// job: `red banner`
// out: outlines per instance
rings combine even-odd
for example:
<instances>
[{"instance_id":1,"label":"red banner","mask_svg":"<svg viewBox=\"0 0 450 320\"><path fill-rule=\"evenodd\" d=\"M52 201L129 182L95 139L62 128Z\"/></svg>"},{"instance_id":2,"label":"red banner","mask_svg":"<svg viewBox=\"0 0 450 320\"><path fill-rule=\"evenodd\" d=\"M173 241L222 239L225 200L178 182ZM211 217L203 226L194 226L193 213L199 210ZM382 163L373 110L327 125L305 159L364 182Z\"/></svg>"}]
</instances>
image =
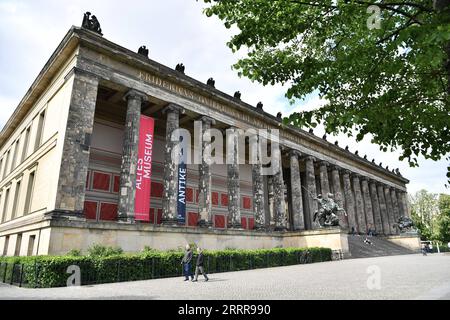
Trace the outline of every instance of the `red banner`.
<instances>
[{"instance_id":1,"label":"red banner","mask_svg":"<svg viewBox=\"0 0 450 320\"><path fill-rule=\"evenodd\" d=\"M146 116L141 116L140 120L139 141L138 157L136 181L135 210L135 221L141 221L150 222L150 206L151 188L152 166L152 157L154 138L154 119Z\"/></svg>"}]
</instances>

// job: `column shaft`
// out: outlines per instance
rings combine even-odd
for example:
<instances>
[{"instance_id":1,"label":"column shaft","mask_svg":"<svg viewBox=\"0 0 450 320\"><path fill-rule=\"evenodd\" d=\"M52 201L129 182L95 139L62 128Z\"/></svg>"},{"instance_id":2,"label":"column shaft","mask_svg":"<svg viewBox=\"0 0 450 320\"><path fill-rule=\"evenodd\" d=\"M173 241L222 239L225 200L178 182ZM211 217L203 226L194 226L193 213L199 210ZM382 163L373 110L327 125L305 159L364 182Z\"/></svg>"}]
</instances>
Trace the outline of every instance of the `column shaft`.
<instances>
[{"instance_id":1,"label":"column shaft","mask_svg":"<svg viewBox=\"0 0 450 320\"><path fill-rule=\"evenodd\" d=\"M176 105L170 105L163 110L166 115L166 141L164 153L164 192L162 203L163 215L163 223L168 224L177 224L177 187L178 183L177 174L179 161L179 157L173 152L179 142L178 137L172 137L175 130L179 129L179 115L183 112L182 108Z\"/></svg>"},{"instance_id":2,"label":"column shaft","mask_svg":"<svg viewBox=\"0 0 450 320\"><path fill-rule=\"evenodd\" d=\"M237 128L227 129L227 141L228 139L227 148L227 174L228 196L228 211L229 211L231 227L236 228L241 228L240 195L240 184L239 161L238 138L238 132Z\"/></svg>"},{"instance_id":3,"label":"column shaft","mask_svg":"<svg viewBox=\"0 0 450 320\"><path fill-rule=\"evenodd\" d=\"M287 229L287 219L285 199L284 188L283 170L282 165L281 151L279 148L272 156L272 164L274 172L273 179L274 200L275 230L283 230Z\"/></svg>"},{"instance_id":4,"label":"column shaft","mask_svg":"<svg viewBox=\"0 0 450 320\"><path fill-rule=\"evenodd\" d=\"M390 188L392 189L390 190L392 202L394 215L394 219L395 223L397 223L399 218L400 218L400 212L399 203L397 198L396 191L394 188Z\"/></svg>"},{"instance_id":5,"label":"column shaft","mask_svg":"<svg viewBox=\"0 0 450 320\"><path fill-rule=\"evenodd\" d=\"M202 152L201 150L202 159L201 164L199 164L199 218L199 224L203 226L210 226L212 223L212 203L211 199L212 187L212 179L210 169L210 163L207 158L211 145L211 136L209 130L211 129L211 125L215 123L213 119L206 117L202 117Z\"/></svg>"},{"instance_id":6,"label":"column shaft","mask_svg":"<svg viewBox=\"0 0 450 320\"><path fill-rule=\"evenodd\" d=\"M348 226L350 230L355 230L355 233L358 229L358 225L356 217L355 206L355 200L353 192L351 187L350 176L350 172L346 169L343 174L343 178L344 192L347 216L348 220Z\"/></svg>"},{"instance_id":7,"label":"column shaft","mask_svg":"<svg viewBox=\"0 0 450 320\"><path fill-rule=\"evenodd\" d=\"M323 161L321 161L319 165L320 169L319 168L320 174L320 179L321 193L323 198L328 198L328 194L330 193L330 188L328 174L328 163Z\"/></svg>"},{"instance_id":8,"label":"column shaft","mask_svg":"<svg viewBox=\"0 0 450 320\"><path fill-rule=\"evenodd\" d=\"M389 187L385 187L384 189L384 193L386 201L386 204L388 216L389 226L390 234L394 234L396 233L394 225L395 223L394 213L391 195L390 194L390 189Z\"/></svg>"},{"instance_id":9,"label":"column shaft","mask_svg":"<svg viewBox=\"0 0 450 320\"><path fill-rule=\"evenodd\" d=\"M388 236L391 232L387 207L386 200L384 192L384 188L383 185L377 185L378 199L379 199L380 209L382 219L383 233Z\"/></svg>"},{"instance_id":10,"label":"column shaft","mask_svg":"<svg viewBox=\"0 0 450 320\"><path fill-rule=\"evenodd\" d=\"M332 177L332 182L334 193L334 198L336 202L339 206L341 208L345 208L344 203L344 199L341 186L341 183L339 171L339 167L333 165L331 173ZM344 212L339 212L340 227L344 229L348 229L348 220Z\"/></svg>"},{"instance_id":11,"label":"column shaft","mask_svg":"<svg viewBox=\"0 0 450 320\"><path fill-rule=\"evenodd\" d=\"M362 188L362 192L364 200L365 209L365 213L367 230L369 230L369 229L373 231L375 230L375 226L373 209L371 197L368 183L368 179L364 177L361 184Z\"/></svg>"},{"instance_id":12,"label":"column shaft","mask_svg":"<svg viewBox=\"0 0 450 320\"><path fill-rule=\"evenodd\" d=\"M377 233L381 234L383 233L383 229L382 220L379 201L378 198L376 184L374 181L370 181L369 185L373 211L374 219L375 229Z\"/></svg>"},{"instance_id":13,"label":"column shaft","mask_svg":"<svg viewBox=\"0 0 450 320\"><path fill-rule=\"evenodd\" d=\"M252 172L253 194L253 209L255 217L255 224L257 229L264 228L266 223L265 210L265 183L264 178L262 174L261 151L258 136L256 136L255 146L256 150L256 163L252 165Z\"/></svg>"},{"instance_id":14,"label":"column shaft","mask_svg":"<svg viewBox=\"0 0 450 320\"><path fill-rule=\"evenodd\" d=\"M303 213L302 193L300 172L299 161L299 153L295 151L291 151L290 156L290 167L291 189L291 201L293 220L293 230L305 230L305 225Z\"/></svg>"},{"instance_id":15,"label":"column shaft","mask_svg":"<svg viewBox=\"0 0 450 320\"><path fill-rule=\"evenodd\" d=\"M310 156L305 158L306 174L306 187L308 191L307 200L306 202L307 206L307 212L308 218L306 219L307 225L307 229L313 230L317 228L317 226L314 222L314 213L318 210L318 205L315 199L313 198L317 196L316 185L314 165L314 158Z\"/></svg>"},{"instance_id":16,"label":"column shaft","mask_svg":"<svg viewBox=\"0 0 450 320\"><path fill-rule=\"evenodd\" d=\"M367 232L364 203L363 200L360 183L360 179L358 175L354 174L352 178L354 192L355 196L356 208L355 207L356 212L356 216L358 223L358 232L362 234L366 234Z\"/></svg>"},{"instance_id":17,"label":"column shaft","mask_svg":"<svg viewBox=\"0 0 450 320\"><path fill-rule=\"evenodd\" d=\"M120 188L118 209L119 219L130 221L134 221L135 213L136 173L136 169L138 157L139 137L140 119L142 103L146 99L145 95L133 90L131 90L126 94L125 99L127 102L127 109L123 140L123 148L121 169L120 182Z\"/></svg>"}]
</instances>

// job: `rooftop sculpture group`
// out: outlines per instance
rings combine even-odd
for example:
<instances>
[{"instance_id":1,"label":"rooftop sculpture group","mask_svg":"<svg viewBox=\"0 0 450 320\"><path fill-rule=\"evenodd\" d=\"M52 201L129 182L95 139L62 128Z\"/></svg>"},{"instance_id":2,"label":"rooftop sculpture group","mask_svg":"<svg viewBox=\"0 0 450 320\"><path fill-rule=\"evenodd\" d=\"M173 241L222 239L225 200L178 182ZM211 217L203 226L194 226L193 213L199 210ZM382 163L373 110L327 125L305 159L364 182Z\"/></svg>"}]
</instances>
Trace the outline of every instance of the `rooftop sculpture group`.
<instances>
[{"instance_id":1,"label":"rooftop sculpture group","mask_svg":"<svg viewBox=\"0 0 450 320\"><path fill-rule=\"evenodd\" d=\"M89 30L99 34L99 35L103 35L102 32L102 30L99 22L95 15L92 15L92 18L90 12L86 12L84 15L82 25L82 27Z\"/></svg>"}]
</instances>

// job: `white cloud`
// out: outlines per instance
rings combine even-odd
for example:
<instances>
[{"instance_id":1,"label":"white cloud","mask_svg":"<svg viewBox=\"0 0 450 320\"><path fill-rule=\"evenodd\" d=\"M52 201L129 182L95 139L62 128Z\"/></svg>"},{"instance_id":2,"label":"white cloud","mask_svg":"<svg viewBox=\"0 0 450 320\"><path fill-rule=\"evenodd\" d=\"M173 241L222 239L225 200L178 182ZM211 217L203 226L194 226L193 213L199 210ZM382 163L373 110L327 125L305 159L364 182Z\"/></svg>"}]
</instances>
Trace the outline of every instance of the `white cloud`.
<instances>
[{"instance_id":1,"label":"white cloud","mask_svg":"<svg viewBox=\"0 0 450 320\"><path fill-rule=\"evenodd\" d=\"M294 111L315 109L325 103L315 95L308 96L306 100L292 107L284 97L285 89L280 85L264 87L245 78L240 79L231 67L243 53L233 54L225 44L236 30L226 29L218 18L208 18L202 14L203 2L180 0L154 1L136 0L125 6L123 1L101 0L72 0L16 1L0 0L0 69L0 107L2 111L0 117L0 126L4 125L38 73L71 25L80 25L84 11L90 11L98 17L106 38L130 49L135 49L144 44L149 48L151 58L170 67L182 61L186 66L186 74L205 83L210 76L215 79L217 88L231 95L238 90L242 92L242 99L253 106L262 100L265 111L275 114L280 111L286 116ZM436 192L444 192L446 166L445 161L437 162L421 160L421 168L409 168L406 163L398 161L398 153L383 153L367 140L359 144L344 136L339 136L340 146L350 145L351 150L359 149L361 155L367 154L393 169L399 167L404 175L412 180L409 190L414 191L423 188ZM316 135L323 136L319 128Z\"/></svg>"}]
</instances>

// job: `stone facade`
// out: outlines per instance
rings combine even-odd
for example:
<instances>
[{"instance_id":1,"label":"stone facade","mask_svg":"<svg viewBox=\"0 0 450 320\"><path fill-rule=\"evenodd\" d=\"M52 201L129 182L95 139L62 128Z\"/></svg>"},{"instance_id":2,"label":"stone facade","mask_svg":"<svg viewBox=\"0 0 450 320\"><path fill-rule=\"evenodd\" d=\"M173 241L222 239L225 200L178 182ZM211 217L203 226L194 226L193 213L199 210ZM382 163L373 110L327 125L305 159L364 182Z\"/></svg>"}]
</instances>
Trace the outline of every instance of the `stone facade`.
<instances>
[{"instance_id":1,"label":"stone facade","mask_svg":"<svg viewBox=\"0 0 450 320\"><path fill-rule=\"evenodd\" d=\"M344 235L351 231L363 234L370 230L379 234L394 235L398 232L393 225L400 216L409 214L406 199L406 179L305 131L282 124L278 118L167 67L112 43L100 36L79 28L72 27L0 135L0 205L2 217L0 227L0 243L6 247L4 254L61 253L72 245L74 249L80 242L85 250L89 240L129 247L129 251L141 249L145 243L158 248L179 247L179 242L205 239L208 248L232 246L258 248L274 246L307 246L326 245L346 251ZM139 118L142 114L156 118L156 143L154 171L158 178L152 186L151 207L152 220L150 226L134 220L137 154L139 141ZM172 137L175 129L194 131L192 123L201 120L201 136L199 150L202 162L189 166L187 196L190 200L186 225L180 226L177 220L178 164L172 154L179 141ZM279 130L279 146L271 150L271 163L262 163L267 151L256 147L256 163L241 163L238 154L247 152L239 147L240 131L249 129ZM345 211L339 216L341 229L336 231L322 230L314 220L318 205L316 198L320 193L324 197L332 196ZM234 147L227 151L231 161L221 166L208 163L203 155L210 153L213 143L208 129L229 130ZM27 127L31 120L32 136L40 137L39 130L43 129L43 137L37 146L27 153L27 160L8 171L9 157L13 147L26 139ZM11 195L26 184L31 184L31 192L24 192L20 205L12 205ZM40 116L45 108L41 101L47 101L51 120L43 124ZM29 250L13 248L26 239ZM60 100L53 102L47 91ZM53 109L60 112L59 118L55 118ZM45 79L57 79L52 84ZM271 167L272 173L263 173ZM168 239L174 234L177 240Z\"/></svg>"}]
</instances>

